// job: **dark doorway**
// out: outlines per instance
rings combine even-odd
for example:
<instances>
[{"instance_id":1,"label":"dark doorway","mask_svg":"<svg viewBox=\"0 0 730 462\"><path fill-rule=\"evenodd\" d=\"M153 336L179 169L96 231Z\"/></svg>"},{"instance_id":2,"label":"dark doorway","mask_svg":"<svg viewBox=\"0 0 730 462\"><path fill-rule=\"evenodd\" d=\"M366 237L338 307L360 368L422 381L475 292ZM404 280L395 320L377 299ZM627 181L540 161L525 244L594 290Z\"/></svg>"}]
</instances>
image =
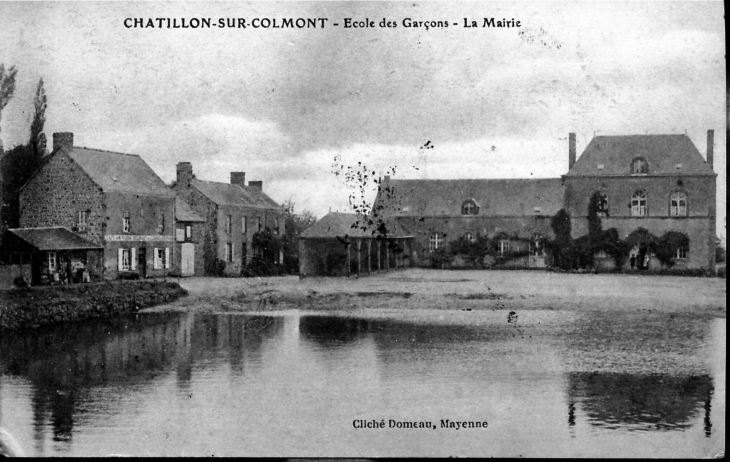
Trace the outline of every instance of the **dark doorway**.
<instances>
[{"instance_id":1,"label":"dark doorway","mask_svg":"<svg viewBox=\"0 0 730 462\"><path fill-rule=\"evenodd\" d=\"M138 267L139 273L141 278L146 278L146 264L147 260L146 255L146 248L142 247L143 248L139 248L138 257Z\"/></svg>"}]
</instances>

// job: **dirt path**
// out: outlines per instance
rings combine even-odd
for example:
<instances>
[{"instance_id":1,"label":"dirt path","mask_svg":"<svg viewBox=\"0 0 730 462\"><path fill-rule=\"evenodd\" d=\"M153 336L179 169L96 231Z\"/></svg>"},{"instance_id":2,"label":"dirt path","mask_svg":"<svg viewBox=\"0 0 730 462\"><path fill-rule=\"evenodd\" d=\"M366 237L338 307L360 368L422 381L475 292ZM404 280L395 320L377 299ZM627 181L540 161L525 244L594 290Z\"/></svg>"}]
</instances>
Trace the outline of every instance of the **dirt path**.
<instances>
[{"instance_id":1,"label":"dirt path","mask_svg":"<svg viewBox=\"0 0 730 462\"><path fill-rule=\"evenodd\" d=\"M536 271L453 271L411 269L361 278L314 278L301 280L295 276L267 278L193 278L180 280L181 286L189 291L189 296L174 303L144 310L149 311L184 311L217 312L294 309L339 310L370 308L395 309L457 309L461 310L498 309L513 310L522 309L636 311L641 310L674 313L689 313L724 318L726 314L726 287L724 279L691 277L570 274Z\"/></svg>"}]
</instances>

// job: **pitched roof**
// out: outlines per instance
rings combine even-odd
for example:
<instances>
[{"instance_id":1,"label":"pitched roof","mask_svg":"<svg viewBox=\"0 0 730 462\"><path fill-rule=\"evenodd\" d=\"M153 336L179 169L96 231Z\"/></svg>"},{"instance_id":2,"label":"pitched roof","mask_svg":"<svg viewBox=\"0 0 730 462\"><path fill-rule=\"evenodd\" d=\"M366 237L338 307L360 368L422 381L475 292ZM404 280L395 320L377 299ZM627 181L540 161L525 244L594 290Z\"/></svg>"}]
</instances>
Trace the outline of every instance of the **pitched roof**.
<instances>
[{"instance_id":1,"label":"pitched roof","mask_svg":"<svg viewBox=\"0 0 730 462\"><path fill-rule=\"evenodd\" d=\"M188 203L179 196L176 196L175 201L175 218L177 221L188 222L204 222L205 220L192 209Z\"/></svg>"},{"instance_id":2,"label":"pitched roof","mask_svg":"<svg viewBox=\"0 0 730 462\"><path fill-rule=\"evenodd\" d=\"M362 237L371 236L372 234L364 231L356 225L360 222L358 215L349 213L330 212L301 233L299 237L308 238L314 238L343 237L346 235L352 237Z\"/></svg>"},{"instance_id":3,"label":"pitched roof","mask_svg":"<svg viewBox=\"0 0 730 462\"><path fill-rule=\"evenodd\" d=\"M646 135L600 136L594 137L566 176L597 175L631 175L631 163L635 157L642 157L647 160L649 167L649 174L699 174L714 175L713 171L687 135Z\"/></svg>"},{"instance_id":4,"label":"pitched roof","mask_svg":"<svg viewBox=\"0 0 730 462\"><path fill-rule=\"evenodd\" d=\"M365 219L358 215L351 213L330 212L300 234L301 238L328 238L349 236L350 237L364 237L375 238L378 234L373 226L369 227L364 223ZM388 231L388 237L408 237L409 235L401 224L389 223L385 220Z\"/></svg>"},{"instance_id":5,"label":"pitched roof","mask_svg":"<svg viewBox=\"0 0 730 462\"><path fill-rule=\"evenodd\" d=\"M3 251L22 250L29 247L33 250L46 251L69 250L84 250L103 249L103 247L94 243L75 233L63 227L47 227L43 228L30 228L8 229L3 240Z\"/></svg>"},{"instance_id":6,"label":"pitched roof","mask_svg":"<svg viewBox=\"0 0 730 462\"><path fill-rule=\"evenodd\" d=\"M256 187L233 184L205 181L193 179L190 184L215 203L220 205L243 206L262 209L272 209L283 210L283 208L262 191Z\"/></svg>"},{"instance_id":7,"label":"pitched roof","mask_svg":"<svg viewBox=\"0 0 730 462\"><path fill-rule=\"evenodd\" d=\"M461 209L464 202L471 199L476 203L479 209L477 216L520 216L553 215L563 207L564 190L561 179L459 179L455 180L390 180L383 184L383 189L377 196L375 208L381 210L382 215L406 216L410 215L427 216L436 216L443 215L452 216L461 215Z\"/></svg>"},{"instance_id":8,"label":"pitched roof","mask_svg":"<svg viewBox=\"0 0 730 462\"><path fill-rule=\"evenodd\" d=\"M174 193L157 175L140 156L136 155L105 151L79 147L75 147L69 151L64 150L83 170L95 182L106 192L118 192L138 194L144 194L173 197Z\"/></svg>"}]
</instances>

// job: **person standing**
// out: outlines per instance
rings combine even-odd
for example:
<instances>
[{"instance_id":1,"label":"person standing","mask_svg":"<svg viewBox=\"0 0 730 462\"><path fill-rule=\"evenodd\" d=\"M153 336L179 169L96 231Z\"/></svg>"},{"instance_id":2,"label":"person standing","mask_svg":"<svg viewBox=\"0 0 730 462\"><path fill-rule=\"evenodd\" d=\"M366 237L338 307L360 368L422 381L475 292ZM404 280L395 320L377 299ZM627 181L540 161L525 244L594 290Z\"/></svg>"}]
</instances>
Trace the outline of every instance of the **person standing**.
<instances>
[{"instance_id":1,"label":"person standing","mask_svg":"<svg viewBox=\"0 0 730 462\"><path fill-rule=\"evenodd\" d=\"M630 265L632 270L634 270L636 265L636 255L634 254L632 254L630 258Z\"/></svg>"}]
</instances>

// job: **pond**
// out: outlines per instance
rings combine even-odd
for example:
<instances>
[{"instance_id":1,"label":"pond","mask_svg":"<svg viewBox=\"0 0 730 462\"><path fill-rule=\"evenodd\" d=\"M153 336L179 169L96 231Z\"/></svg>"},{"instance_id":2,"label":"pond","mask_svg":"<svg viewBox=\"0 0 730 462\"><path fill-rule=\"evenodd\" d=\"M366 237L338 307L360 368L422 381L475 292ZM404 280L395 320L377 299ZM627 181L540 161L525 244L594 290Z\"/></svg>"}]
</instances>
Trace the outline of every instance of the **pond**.
<instances>
[{"instance_id":1,"label":"pond","mask_svg":"<svg viewBox=\"0 0 730 462\"><path fill-rule=\"evenodd\" d=\"M244 314L142 313L126 317L61 326L20 335L4 333L0 342L0 426L13 435L28 456L101 456L113 454L165 456L252 456L313 457L440 456L705 457L724 449L725 395L725 319L697 317L687 314L573 312L544 310L516 312L423 309L414 311L344 311L338 314L303 311Z\"/></svg>"}]
</instances>

